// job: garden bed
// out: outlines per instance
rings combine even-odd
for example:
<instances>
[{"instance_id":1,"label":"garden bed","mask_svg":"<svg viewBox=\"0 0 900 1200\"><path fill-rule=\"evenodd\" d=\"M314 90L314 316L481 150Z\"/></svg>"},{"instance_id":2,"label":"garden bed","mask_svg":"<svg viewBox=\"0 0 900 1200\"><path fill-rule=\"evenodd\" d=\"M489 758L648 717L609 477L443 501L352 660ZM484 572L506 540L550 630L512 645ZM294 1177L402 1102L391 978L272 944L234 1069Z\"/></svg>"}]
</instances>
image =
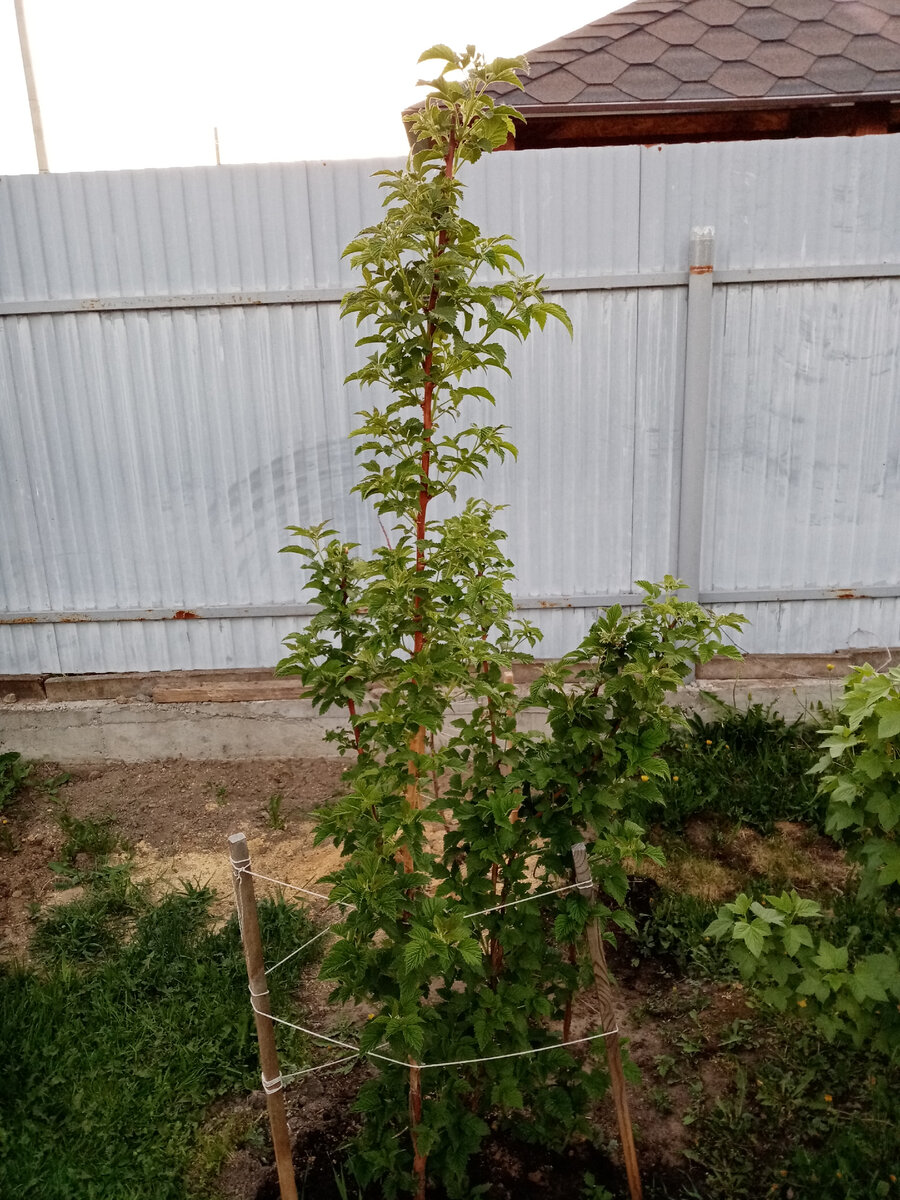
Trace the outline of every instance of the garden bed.
<instances>
[{"instance_id":1,"label":"garden bed","mask_svg":"<svg viewBox=\"0 0 900 1200\"><path fill-rule=\"evenodd\" d=\"M696 812L673 792L667 823L656 830L668 863L632 886L639 933L611 952L622 1029L642 1079L630 1091L646 1194L650 1197L869 1196L894 1173L888 1122L896 1113L887 1064L833 1049L792 1018L777 1022L756 1006L717 948L702 936L716 905L742 888L756 893L791 885L831 906L847 905L848 866L841 852L810 822L776 820L779 803L756 797L760 829L713 810ZM36 912L75 911L90 894L95 845L77 849L77 838L105 828L116 844L110 861L130 862L130 875L158 901L185 880L214 888L213 929L227 919L232 907L226 836L239 829L247 833L257 869L298 884L311 884L338 862L332 846L313 847L312 808L328 800L339 780L339 762L314 760L76 766L41 764L15 805L8 808L0 892L4 959L26 955ZM222 1051L222 1099L195 1104L196 1127L184 1168L171 1184L146 1185L146 1200L175 1196L249 1200L276 1196L262 1093L254 1087L252 1051L246 1032L235 1054L244 1083L234 1088L235 1066ZM553 1152L526 1142L526 1127L500 1123L472 1167L472 1182L489 1184L494 1197L625 1196L609 1099L592 1114L593 1136ZM354 1063L346 1072L309 1076L288 1088L287 1103L301 1193L322 1200L357 1194L341 1167L356 1118L349 1109L366 1066ZM291 997L313 1027L350 1035L367 1014L351 1007L334 1008L312 962L298 974ZM708 753L709 770L722 770L733 730L687 747L681 771L691 771L690 755ZM573 1037L596 1027L595 1001L586 991L573 1013ZM21 1194L57 1196L52 1180L36 1178ZM60 862L85 880L60 892ZM15 1153L0 1147L0 1170L15 1171ZM307 1062L322 1062L328 1055L307 1046ZM781 790L781 806L801 803Z\"/></svg>"}]
</instances>

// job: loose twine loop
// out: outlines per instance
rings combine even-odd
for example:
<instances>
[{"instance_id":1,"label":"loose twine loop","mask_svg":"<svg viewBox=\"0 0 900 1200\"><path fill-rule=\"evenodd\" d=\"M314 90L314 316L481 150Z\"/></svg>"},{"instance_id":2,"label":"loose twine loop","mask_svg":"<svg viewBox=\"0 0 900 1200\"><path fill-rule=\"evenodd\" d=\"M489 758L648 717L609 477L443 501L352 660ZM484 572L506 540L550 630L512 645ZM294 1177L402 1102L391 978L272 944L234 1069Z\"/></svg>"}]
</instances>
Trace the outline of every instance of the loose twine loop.
<instances>
[{"instance_id":1,"label":"loose twine loop","mask_svg":"<svg viewBox=\"0 0 900 1200\"><path fill-rule=\"evenodd\" d=\"M473 1065L533 1055L606 1038L619 1033L618 1027L583 1037L503 1054L431 1063L421 1063L399 1060L374 1049L364 1051L352 1044L275 1016L258 1008L254 1000L269 995L269 989L255 993L250 985L251 1006L256 1014L298 1032L352 1052L340 1058L269 1080L262 1075L263 1090L268 1095L281 1090L285 1082L303 1075L337 1066L362 1057L374 1058L407 1069L414 1067L420 1071ZM339 905L353 911L357 907L346 901L332 900L329 896L250 870L250 858L232 863L238 887L238 919L242 929L242 905L240 901L240 884L244 874L323 901L330 905ZM537 893L485 909L463 914L463 920L483 916L525 903L573 890L589 890L594 884L588 880ZM267 976L336 927L331 924L264 971Z\"/></svg>"}]
</instances>

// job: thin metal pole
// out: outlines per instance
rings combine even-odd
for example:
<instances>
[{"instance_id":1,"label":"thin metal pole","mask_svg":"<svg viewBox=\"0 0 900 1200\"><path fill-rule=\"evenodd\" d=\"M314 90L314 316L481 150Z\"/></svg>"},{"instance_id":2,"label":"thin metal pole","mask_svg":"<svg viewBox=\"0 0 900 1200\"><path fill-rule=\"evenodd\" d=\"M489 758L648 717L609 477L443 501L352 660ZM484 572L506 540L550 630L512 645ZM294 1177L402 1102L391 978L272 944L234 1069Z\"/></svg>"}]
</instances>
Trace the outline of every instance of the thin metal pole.
<instances>
[{"instance_id":1,"label":"thin metal pole","mask_svg":"<svg viewBox=\"0 0 900 1200\"><path fill-rule=\"evenodd\" d=\"M677 560L677 574L687 585L684 598L697 601L699 597L708 411L710 382L711 333L713 278L714 230L710 227L698 227L691 230L682 436Z\"/></svg>"},{"instance_id":2,"label":"thin metal pole","mask_svg":"<svg viewBox=\"0 0 900 1200\"><path fill-rule=\"evenodd\" d=\"M248 845L244 833L229 836L229 852L232 865L235 896L258 1040L263 1086L265 1093L282 1200L298 1200L280 1068L270 1013L269 993L267 986L253 877L244 872L250 865Z\"/></svg>"},{"instance_id":3,"label":"thin metal pole","mask_svg":"<svg viewBox=\"0 0 900 1200\"><path fill-rule=\"evenodd\" d=\"M611 1083L631 1200L642 1200L642 1189L627 1098L618 1033L613 1031L604 1040ZM589 924L586 931L593 969L596 993L600 1009L600 1019L604 1032L617 1029L617 1025L610 981L598 922L595 918ZM577 883L591 885L589 895L592 902L596 899L596 892L584 843L578 843L571 848Z\"/></svg>"},{"instance_id":4,"label":"thin metal pole","mask_svg":"<svg viewBox=\"0 0 900 1200\"><path fill-rule=\"evenodd\" d=\"M40 110L33 69L24 11L24 0L15 0L15 8L20 46L31 116L39 173L49 173L49 169Z\"/></svg>"}]
</instances>

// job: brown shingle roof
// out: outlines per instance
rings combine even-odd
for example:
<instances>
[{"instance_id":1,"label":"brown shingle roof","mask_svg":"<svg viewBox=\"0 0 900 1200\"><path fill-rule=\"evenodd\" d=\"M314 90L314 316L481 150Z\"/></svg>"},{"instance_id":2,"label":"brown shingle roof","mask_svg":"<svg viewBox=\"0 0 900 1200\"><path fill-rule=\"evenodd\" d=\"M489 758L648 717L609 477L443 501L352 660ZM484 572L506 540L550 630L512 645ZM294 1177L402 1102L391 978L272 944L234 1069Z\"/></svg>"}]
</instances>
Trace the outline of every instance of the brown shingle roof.
<instances>
[{"instance_id":1,"label":"brown shingle roof","mask_svg":"<svg viewBox=\"0 0 900 1200\"><path fill-rule=\"evenodd\" d=\"M647 101L699 104L809 96L828 97L836 95L900 97L900 0L640 0L528 53L530 72L522 77L525 91L511 96L512 88L496 89L525 113L555 107L646 105Z\"/></svg>"}]
</instances>

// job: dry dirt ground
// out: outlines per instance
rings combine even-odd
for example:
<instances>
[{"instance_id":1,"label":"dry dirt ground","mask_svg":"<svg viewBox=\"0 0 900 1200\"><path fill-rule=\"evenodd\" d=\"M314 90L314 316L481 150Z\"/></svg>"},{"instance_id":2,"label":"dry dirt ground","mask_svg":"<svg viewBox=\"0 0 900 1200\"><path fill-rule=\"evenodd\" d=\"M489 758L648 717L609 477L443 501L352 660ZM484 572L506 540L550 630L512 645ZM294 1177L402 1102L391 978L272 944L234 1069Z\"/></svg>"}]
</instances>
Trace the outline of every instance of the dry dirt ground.
<instances>
[{"instance_id":1,"label":"dry dirt ground","mask_svg":"<svg viewBox=\"0 0 900 1200\"><path fill-rule=\"evenodd\" d=\"M231 875L228 856L228 835L243 831L248 839L256 870L301 886L311 886L338 861L332 846L313 847L312 810L332 796L340 777L340 761L321 759L240 762L162 762L142 764L104 764L67 768L61 764L41 764L36 771L36 782L51 780L67 770L72 778L57 793L74 817L115 818L115 830L133 851L136 878L153 882L161 889L182 880L214 886L224 912L231 904ZM58 858L65 838L55 817L55 802L39 787L31 787L15 810L11 825L18 854L0 849L6 867L0 875L0 957L24 954L30 934L30 908L66 897L54 891L55 876L48 865ZM273 830L268 814L269 800L280 794L284 830Z\"/></svg>"},{"instance_id":2,"label":"dry dirt ground","mask_svg":"<svg viewBox=\"0 0 900 1200\"><path fill-rule=\"evenodd\" d=\"M130 846L136 878L150 881L161 892L181 879L215 887L223 919L231 910L231 877L227 847L229 833L246 833L256 871L309 888L338 863L332 845L314 846L312 810L336 793L342 764L331 759L78 765L41 764L10 819L6 844L0 841L0 959L26 955L35 908L71 899L77 891L55 892L51 863L58 859L65 838L54 815L61 801L74 817L114 818L116 832ZM659 1102L657 1060L667 1051L672 1021L698 1004L705 1033L711 1036L748 1011L741 985L706 987L702 998L694 984L635 969L622 956L613 962L618 974L620 1026L644 1082L632 1090L632 1111L643 1161L662 1173L676 1170L691 1136L682 1119L690 1103L686 1084L668 1088L668 1111ZM733 895L749 872L824 891L842 887L847 865L831 844L799 826L781 822L772 838L696 820L669 853L669 867L654 873L658 882L715 902ZM348 1106L366 1066L355 1065L349 1075L310 1076L287 1093L289 1117L297 1145L295 1160L311 1196L332 1197L334 1169L354 1124ZM553 1157L499 1143L484 1158L482 1179L493 1181L495 1196L544 1197L579 1194L584 1169L614 1184L608 1160L590 1145ZM225 1163L217 1184L222 1200L265 1200L276 1195L265 1155L242 1148ZM327 1003L328 988L311 973L302 986L311 1028L361 1023L366 1015L355 1008L337 1012ZM262 1121L265 1101L260 1093L228 1102L210 1114L211 1130ZM713 1053L701 1066L707 1095L718 1095L729 1085L730 1075ZM595 998L583 994L574 1014L572 1033L576 1037L597 1028ZM616 1125L608 1104L596 1114L601 1128L613 1141ZM42 784L68 770L71 777L54 800ZM284 829L271 828L271 797L280 796Z\"/></svg>"}]
</instances>

